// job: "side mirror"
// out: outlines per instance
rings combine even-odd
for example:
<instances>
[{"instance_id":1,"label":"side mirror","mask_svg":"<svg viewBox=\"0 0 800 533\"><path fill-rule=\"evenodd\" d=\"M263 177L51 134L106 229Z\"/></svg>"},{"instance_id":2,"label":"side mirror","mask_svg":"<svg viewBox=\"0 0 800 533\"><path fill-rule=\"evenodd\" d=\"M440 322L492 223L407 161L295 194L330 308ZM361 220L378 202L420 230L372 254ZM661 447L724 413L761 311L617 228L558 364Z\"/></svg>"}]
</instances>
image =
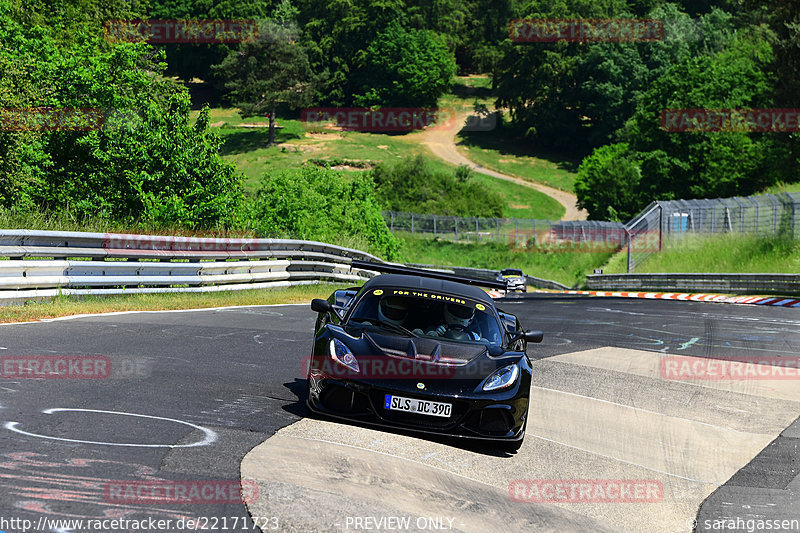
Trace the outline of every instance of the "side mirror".
<instances>
[{"instance_id":1,"label":"side mirror","mask_svg":"<svg viewBox=\"0 0 800 533\"><path fill-rule=\"evenodd\" d=\"M530 330L523 332L522 336L527 342L536 343L541 343L543 339L543 332L541 331Z\"/></svg>"},{"instance_id":2,"label":"side mirror","mask_svg":"<svg viewBox=\"0 0 800 533\"><path fill-rule=\"evenodd\" d=\"M311 309L318 313L327 313L333 310L332 305L327 300L321 299L313 299L311 303Z\"/></svg>"}]
</instances>

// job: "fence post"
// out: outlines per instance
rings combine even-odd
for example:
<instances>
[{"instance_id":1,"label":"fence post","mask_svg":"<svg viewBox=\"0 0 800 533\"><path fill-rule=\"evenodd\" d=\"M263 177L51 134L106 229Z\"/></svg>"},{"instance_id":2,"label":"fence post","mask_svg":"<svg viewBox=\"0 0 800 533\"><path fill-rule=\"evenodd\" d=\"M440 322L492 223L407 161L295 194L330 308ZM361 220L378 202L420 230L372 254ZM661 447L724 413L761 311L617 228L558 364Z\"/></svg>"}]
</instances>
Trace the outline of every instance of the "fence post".
<instances>
[{"instance_id":1,"label":"fence post","mask_svg":"<svg viewBox=\"0 0 800 533\"><path fill-rule=\"evenodd\" d=\"M748 199L754 204L755 208L754 232L754 233L758 233L759 227L759 206L752 196L748 197Z\"/></svg>"},{"instance_id":2,"label":"fence post","mask_svg":"<svg viewBox=\"0 0 800 533\"><path fill-rule=\"evenodd\" d=\"M479 225L478 217L475 217L476 237L476 243L480 242Z\"/></svg>"},{"instance_id":3,"label":"fence post","mask_svg":"<svg viewBox=\"0 0 800 533\"><path fill-rule=\"evenodd\" d=\"M744 205L739 201L737 197L734 196L733 199L739 205L740 209L740 233L745 233L744 228Z\"/></svg>"},{"instance_id":4,"label":"fence post","mask_svg":"<svg viewBox=\"0 0 800 533\"><path fill-rule=\"evenodd\" d=\"M433 227L434 239L436 238L437 230L437 220L436 215L433 215Z\"/></svg>"},{"instance_id":5,"label":"fence post","mask_svg":"<svg viewBox=\"0 0 800 533\"><path fill-rule=\"evenodd\" d=\"M784 193L788 199L791 207L791 237L794 238L795 234L795 221L796 209L794 199L788 192Z\"/></svg>"},{"instance_id":6,"label":"fence post","mask_svg":"<svg viewBox=\"0 0 800 533\"><path fill-rule=\"evenodd\" d=\"M712 205L711 208L711 233L714 233L714 219L717 215L717 208Z\"/></svg>"},{"instance_id":7,"label":"fence post","mask_svg":"<svg viewBox=\"0 0 800 533\"><path fill-rule=\"evenodd\" d=\"M518 219L514 218L515 224L515 236L514 245L516 248L518 241L518 227L519 223Z\"/></svg>"},{"instance_id":8,"label":"fence post","mask_svg":"<svg viewBox=\"0 0 800 533\"><path fill-rule=\"evenodd\" d=\"M771 203L773 208L773 219L772 221L773 235L777 233L777 217L778 205L772 194L768 194L767 196Z\"/></svg>"},{"instance_id":9,"label":"fence post","mask_svg":"<svg viewBox=\"0 0 800 533\"><path fill-rule=\"evenodd\" d=\"M454 217L454 228L455 238L455 242L458 242L459 238L458 237L458 217Z\"/></svg>"},{"instance_id":10,"label":"fence post","mask_svg":"<svg viewBox=\"0 0 800 533\"><path fill-rule=\"evenodd\" d=\"M411 229L412 235L413 237L415 232L414 223L414 215L415 214L411 213Z\"/></svg>"},{"instance_id":11,"label":"fence post","mask_svg":"<svg viewBox=\"0 0 800 533\"><path fill-rule=\"evenodd\" d=\"M499 219L495 218L496 226L496 235L497 235L496 239L496 243L499 243L500 241L500 224Z\"/></svg>"},{"instance_id":12,"label":"fence post","mask_svg":"<svg viewBox=\"0 0 800 533\"><path fill-rule=\"evenodd\" d=\"M631 242L631 235L630 231L626 228L624 228L626 234L627 246L627 273L630 273L632 270L632 265Z\"/></svg>"},{"instance_id":13,"label":"fence post","mask_svg":"<svg viewBox=\"0 0 800 533\"><path fill-rule=\"evenodd\" d=\"M390 232L393 233L394 231L394 212L392 211L390 211L391 223L390 228Z\"/></svg>"},{"instance_id":14,"label":"fence post","mask_svg":"<svg viewBox=\"0 0 800 533\"><path fill-rule=\"evenodd\" d=\"M659 240L658 251L661 252L663 244L663 207L660 203L658 204L659 210L659 224L658 228L659 236Z\"/></svg>"}]
</instances>

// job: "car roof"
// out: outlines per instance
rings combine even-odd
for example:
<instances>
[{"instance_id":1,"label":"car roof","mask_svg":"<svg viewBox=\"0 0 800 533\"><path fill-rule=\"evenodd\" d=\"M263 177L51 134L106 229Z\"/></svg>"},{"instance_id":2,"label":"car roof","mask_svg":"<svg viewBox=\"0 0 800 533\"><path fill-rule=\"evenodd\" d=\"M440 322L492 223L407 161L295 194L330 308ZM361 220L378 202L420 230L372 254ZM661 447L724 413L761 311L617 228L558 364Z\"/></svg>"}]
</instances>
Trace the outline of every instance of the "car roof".
<instances>
[{"instance_id":1,"label":"car roof","mask_svg":"<svg viewBox=\"0 0 800 533\"><path fill-rule=\"evenodd\" d=\"M450 281L420 276L393 274L381 274L371 279L364 284L363 289L368 290L380 287L386 287L410 289L421 289L446 293L463 296L486 303L494 307L494 303L487 293L478 287Z\"/></svg>"}]
</instances>

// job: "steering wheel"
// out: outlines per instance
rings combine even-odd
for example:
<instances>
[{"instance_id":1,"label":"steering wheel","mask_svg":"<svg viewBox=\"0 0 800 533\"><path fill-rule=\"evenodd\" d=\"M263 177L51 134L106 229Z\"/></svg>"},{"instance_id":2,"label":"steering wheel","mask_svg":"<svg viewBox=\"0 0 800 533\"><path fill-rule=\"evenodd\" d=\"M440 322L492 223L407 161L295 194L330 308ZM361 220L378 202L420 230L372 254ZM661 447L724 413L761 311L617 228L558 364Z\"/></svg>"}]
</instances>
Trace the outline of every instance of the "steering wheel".
<instances>
[{"instance_id":1,"label":"steering wheel","mask_svg":"<svg viewBox=\"0 0 800 533\"><path fill-rule=\"evenodd\" d=\"M469 340L472 338L467 331L465 326L458 324L447 324L447 330L443 336L450 339L457 340Z\"/></svg>"}]
</instances>

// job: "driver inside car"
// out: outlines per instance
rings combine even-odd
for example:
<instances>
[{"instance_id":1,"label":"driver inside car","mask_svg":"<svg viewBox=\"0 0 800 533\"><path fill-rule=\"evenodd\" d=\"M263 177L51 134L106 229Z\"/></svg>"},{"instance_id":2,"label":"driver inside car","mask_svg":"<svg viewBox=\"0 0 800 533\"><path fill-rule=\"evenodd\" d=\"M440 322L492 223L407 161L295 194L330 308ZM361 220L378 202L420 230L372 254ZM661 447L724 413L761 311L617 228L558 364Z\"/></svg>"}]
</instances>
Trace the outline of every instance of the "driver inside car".
<instances>
[{"instance_id":1,"label":"driver inside car","mask_svg":"<svg viewBox=\"0 0 800 533\"><path fill-rule=\"evenodd\" d=\"M455 339L481 340L481 334L474 320L475 316L475 311L474 307L451 303L445 303L443 310L443 315L444 323L434 328L425 331L424 334L428 336L436 336ZM422 329L415 329L414 334L423 334Z\"/></svg>"},{"instance_id":2,"label":"driver inside car","mask_svg":"<svg viewBox=\"0 0 800 533\"><path fill-rule=\"evenodd\" d=\"M408 314L408 304L404 299L395 297L383 297L378 306L378 317L380 321L396 325L402 325Z\"/></svg>"}]
</instances>

